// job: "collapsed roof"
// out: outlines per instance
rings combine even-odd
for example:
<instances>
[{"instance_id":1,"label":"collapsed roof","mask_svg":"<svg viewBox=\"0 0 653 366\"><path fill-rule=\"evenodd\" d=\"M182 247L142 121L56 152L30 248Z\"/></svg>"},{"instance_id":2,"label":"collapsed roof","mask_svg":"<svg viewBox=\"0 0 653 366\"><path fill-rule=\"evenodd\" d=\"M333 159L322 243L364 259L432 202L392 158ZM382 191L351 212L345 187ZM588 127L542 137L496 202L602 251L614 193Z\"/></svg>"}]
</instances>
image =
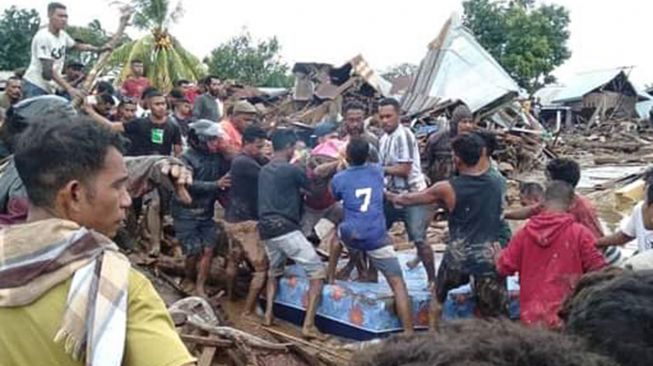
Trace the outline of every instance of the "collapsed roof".
<instances>
[{"instance_id":1,"label":"collapsed roof","mask_svg":"<svg viewBox=\"0 0 653 366\"><path fill-rule=\"evenodd\" d=\"M644 101L649 99L649 97L638 91L628 78L631 68L617 68L615 69L600 70L580 73L574 76L556 96L552 103L563 104L578 102L586 95L593 92L610 91L616 92L630 96L637 96L638 101Z\"/></svg>"},{"instance_id":2,"label":"collapsed roof","mask_svg":"<svg viewBox=\"0 0 653 366\"><path fill-rule=\"evenodd\" d=\"M414 80L402 100L402 108L410 114L416 114L434 108L439 104L448 100L462 100L474 113L500 100L510 100L519 95L520 89L518 85L488 52L479 44L471 33L461 23L461 19L457 14L453 14L443 27L438 37L428 45L428 54L422 61Z\"/></svg>"}]
</instances>

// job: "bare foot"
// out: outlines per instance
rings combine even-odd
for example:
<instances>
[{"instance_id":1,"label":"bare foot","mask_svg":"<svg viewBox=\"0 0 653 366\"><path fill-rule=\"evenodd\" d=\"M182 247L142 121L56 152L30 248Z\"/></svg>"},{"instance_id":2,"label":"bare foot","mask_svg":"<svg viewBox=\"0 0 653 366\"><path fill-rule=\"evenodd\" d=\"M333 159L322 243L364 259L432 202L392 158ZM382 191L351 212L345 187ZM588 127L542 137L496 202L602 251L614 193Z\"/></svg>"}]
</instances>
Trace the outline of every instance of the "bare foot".
<instances>
[{"instance_id":1,"label":"bare foot","mask_svg":"<svg viewBox=\"0 0 653 366\"><path fill-rule=\"evenodd\" d=\"M310 326L312 327L306 327L302 328L302 335L305 339L312 340L317 340L324 341L328 339L328 336L327 336L319 331L315 326Z\"/></svg>"},{"instance_id":2,"label":"bare foot","mask_svg":"<svg viewBox=\"0 0 653 366\"><path fill-rule=\"evenodd\" d=\"M263 319L262 324L263 326L270 327L274 325L274 319L272 315L270 314L266 314Z\"/></svg>"},{"instance_id":3,"label":"bare foot","mask_svg":"<svg viewBox=\"0 0 653 366\"><path fill-rule=\"evenodd\" d=\"M257 323L260 322L260 317L255 313L250 312L246 312L242 314L241 319L245 321L253 323Z\"/></svg>"}]
</instances>

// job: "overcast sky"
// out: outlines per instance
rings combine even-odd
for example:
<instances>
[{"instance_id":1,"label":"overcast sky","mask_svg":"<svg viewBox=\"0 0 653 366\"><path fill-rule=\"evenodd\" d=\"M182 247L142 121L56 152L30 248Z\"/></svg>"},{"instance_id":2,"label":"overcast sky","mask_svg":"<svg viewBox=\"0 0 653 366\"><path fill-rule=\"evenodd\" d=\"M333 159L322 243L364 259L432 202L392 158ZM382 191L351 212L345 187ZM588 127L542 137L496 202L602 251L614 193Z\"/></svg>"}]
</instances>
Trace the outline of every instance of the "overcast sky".
<instances>
[{"instance_id":1,"label":"overcast sky","mask_svg":"<svg viewBox=\"0 0 653 366\"><path fill-rule=\"evenodd\" d=\"M256 39L277 36L282 46L282 57L290 64L299 61L312 61L340 64L360 53L378 70L403 62L419 63L426 53L426 46L438 33L445 20L454 12L462 12L461 0L418 1L414 0L388 1L384 0L376 2L348 0L314 1L268 0L222 1L184 0L185 16L169 30L188 49L202 59L216 46L247 27ZM563 81L576 72L625 66L636 66L633 77L638 84L653 84L653 47L651 43L651 17L653 13L653 2L642 0L597 1L591 0L551 0L570 9L571 19L569 44L573 56L554 73ZM97 17L106 29L112 31L117 27L118 9L109 5L109 0L62 0L68 7L71 25L83 25ZM3 0L0 8L16 5L36 8L44 18L48 0ZM136 32L130 31L131 36L137 36Z\"/></svg>"}]
</instances>

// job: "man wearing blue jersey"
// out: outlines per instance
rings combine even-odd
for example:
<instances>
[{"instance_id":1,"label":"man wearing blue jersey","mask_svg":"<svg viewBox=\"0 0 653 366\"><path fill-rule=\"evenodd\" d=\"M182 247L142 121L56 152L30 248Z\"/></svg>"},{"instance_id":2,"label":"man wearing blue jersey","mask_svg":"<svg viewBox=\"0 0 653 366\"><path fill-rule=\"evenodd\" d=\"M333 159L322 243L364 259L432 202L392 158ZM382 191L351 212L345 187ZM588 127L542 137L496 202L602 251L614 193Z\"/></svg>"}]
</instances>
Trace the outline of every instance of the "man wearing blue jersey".
<instances>
[{"instance_id":1,"label":"man wearing blue jersey","mask_svg":"<svg viewBox=\"0 0 653 366\"><path fill-rule=\"evenodd\" d=\"M338 226L339 241L335 241L331 253L327 272L329 281L333 283L337 261L342 250L342 241L351 251L364 251L374 267L380 270L385 277L395 296L396 309L406 334L411 334L413 330L412 316L410 302L400 265L391 242L386 231L386 222L384 214L384 183L383 172L380 166L367 163L369 152L369 144L361 138L353 138L347 146L347 160L350 165L347 169L336 174L331 183L331 189L335 198L342 201L344 209L344 221Z\"/></svg>"}]
</instances>

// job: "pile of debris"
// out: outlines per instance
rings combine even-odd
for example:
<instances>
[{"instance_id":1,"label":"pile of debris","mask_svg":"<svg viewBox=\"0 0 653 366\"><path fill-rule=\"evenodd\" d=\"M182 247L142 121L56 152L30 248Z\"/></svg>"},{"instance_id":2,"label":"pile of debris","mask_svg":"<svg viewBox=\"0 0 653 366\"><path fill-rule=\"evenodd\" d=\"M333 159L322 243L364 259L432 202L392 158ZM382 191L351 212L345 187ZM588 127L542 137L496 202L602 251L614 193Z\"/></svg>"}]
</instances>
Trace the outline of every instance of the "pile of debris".
<instances>
[{"instance_id":1,"label":"pile of debris","mask_svg":"<svg viewBox=\"0 0 653 366\"><path fill-rule=\"evenodd\" d=\"M488 52L479 44L471 33L463 27L459 16L454 14L445 24L437 38L428 45L428 53L421 63L417 73L401 101L403 109L408 113L412 125L416 130L427 132L417 134L425 141L425 135L436 130L448 128L447 119L454 107L461 103L468 106L478 124L498 134L502 148L497 155L500 161L505 163L507 170L521 171L531 169L541 160L553 155L547 150L543 138L545 131L537 120L518 102L522 91L518 85Z\"/></svg>"}]
</instances>

